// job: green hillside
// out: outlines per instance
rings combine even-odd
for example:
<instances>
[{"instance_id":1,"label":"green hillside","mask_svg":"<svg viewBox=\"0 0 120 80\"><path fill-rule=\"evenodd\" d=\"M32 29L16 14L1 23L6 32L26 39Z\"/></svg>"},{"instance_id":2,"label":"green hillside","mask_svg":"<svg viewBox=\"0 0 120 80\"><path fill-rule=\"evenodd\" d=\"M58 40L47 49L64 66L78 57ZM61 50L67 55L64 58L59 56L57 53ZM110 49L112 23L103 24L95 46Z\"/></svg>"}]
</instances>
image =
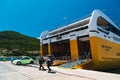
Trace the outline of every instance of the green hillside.
<instances>
[{"instance_id":1,"label":"green hillside","mask_svg":"<svg viewBox=\"0 0 120 80\"><path fill-rule=\"evenodd\" d=\"M39 47L40 49L39 45L40 43L39 39L38 39L24 35L14 31L4 31L0 32L0 54L3 55L7 55L5 54L9 55L13 55L14 52L14 55L25 55L26 53L26 55L30 53L35 53L35 51L39 51ZM4 51L5 50L7 51Z\"/></svg>"}]
</instances>

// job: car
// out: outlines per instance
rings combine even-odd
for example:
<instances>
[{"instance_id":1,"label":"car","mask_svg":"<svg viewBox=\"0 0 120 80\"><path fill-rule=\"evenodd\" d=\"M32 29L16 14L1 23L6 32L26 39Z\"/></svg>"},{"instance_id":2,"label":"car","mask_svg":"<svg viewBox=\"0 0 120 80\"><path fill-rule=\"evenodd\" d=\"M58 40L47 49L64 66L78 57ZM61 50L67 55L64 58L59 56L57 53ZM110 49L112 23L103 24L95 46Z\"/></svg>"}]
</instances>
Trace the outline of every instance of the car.
<instances>
[{"instance_id":1,"label":"car","mask_svg":"<svg viewBox=\"0 0 120 80\"><path fill-rule=\"evenodd\" d=\"M20 59L13 60L12 63L17 65L21 65L22 63L22 65L27 64L32 64L36 62L32 59L33 58L26 56L28 57L23 57Z\"/></svg>"}]
</instances>

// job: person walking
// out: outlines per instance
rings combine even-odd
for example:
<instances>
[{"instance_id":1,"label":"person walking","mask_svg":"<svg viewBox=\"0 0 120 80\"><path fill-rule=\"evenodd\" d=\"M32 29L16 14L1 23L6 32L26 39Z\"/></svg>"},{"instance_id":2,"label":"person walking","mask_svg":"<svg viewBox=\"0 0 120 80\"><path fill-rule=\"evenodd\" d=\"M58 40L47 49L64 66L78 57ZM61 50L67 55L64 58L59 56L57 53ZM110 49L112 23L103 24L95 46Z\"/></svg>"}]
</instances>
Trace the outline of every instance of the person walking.
<instances>
[{"instance_id":1,"label":"person walking","mask_svg":"<svg viewBox=\"0 0 120 80\"><path fill-rule=\"evenodd\" d=\"M49 74L51 72L51 68L50 67L53 63L53 61L52 56L48 56L46 59L46 60L48 71Z\"/></svg>"},{"instance_id":2,"label":"person walking","mask_svg":"<svg viewBox=\"0 0 120 80\"><path fill-rule=\"evenodd\" d=\"M44 62L45 61L43 57L40 57L39 60L39 70L42 70L40 69L45 70L43 65L42 65Z\"/></svg>"}]
</instances>

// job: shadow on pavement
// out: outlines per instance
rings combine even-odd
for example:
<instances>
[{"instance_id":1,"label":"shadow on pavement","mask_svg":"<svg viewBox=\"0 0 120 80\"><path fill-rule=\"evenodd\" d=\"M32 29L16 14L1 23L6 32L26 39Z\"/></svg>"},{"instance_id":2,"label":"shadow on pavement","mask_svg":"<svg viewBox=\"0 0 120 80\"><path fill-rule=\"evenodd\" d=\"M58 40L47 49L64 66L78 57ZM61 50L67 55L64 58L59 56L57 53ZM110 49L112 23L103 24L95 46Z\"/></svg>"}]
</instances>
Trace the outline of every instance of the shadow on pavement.
<instances>
[{"instance_id":1,"label":"shadow on pavement","mask_svg":"<svg viewBox=\"0 0 120 80\"><path fill-rule=\"evenodd\" d=\"M51 72L47 72L50 73L55 74L57 72L53 71L49 71Z\"/></svg>"}]
</instances>

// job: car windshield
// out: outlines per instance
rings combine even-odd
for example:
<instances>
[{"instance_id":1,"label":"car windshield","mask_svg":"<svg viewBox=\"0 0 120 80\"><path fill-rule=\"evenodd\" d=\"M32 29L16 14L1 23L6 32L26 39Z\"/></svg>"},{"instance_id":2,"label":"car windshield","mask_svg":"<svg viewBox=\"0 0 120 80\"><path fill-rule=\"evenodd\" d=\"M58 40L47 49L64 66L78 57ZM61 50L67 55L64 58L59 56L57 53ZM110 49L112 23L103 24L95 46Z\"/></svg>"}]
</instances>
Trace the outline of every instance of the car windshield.
<instances>
[{"instance_id":1,"label":"car windshield","mask_svg":"<svg viewBox=\"0 0 120 80\"><path fill-rule=\"evenodd\" d=\"M31 59L28 57L23 57L25 58L21 58L21 60L27 59Z\"/></svg>"}]
</instances>

